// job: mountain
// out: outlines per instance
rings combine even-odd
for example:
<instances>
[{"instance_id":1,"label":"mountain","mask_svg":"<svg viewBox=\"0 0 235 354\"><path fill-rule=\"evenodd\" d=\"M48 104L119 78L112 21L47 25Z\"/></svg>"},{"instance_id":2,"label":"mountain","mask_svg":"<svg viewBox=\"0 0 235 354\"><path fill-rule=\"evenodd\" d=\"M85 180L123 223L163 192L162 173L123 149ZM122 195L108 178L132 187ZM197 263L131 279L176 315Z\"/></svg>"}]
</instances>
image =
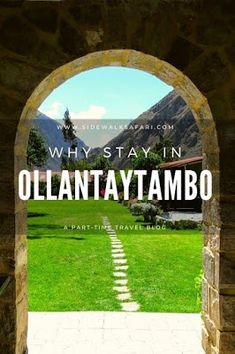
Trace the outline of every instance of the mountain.
<instances>
[{"instance_id":1,"label":"mountain","mask_svg":"<svg viewBox=\"0 0 235 354\"><path fill-rule=\"evenodd\" d=\"M64 140L64 137L61 129L57 128L62 125L56 120L52 119L40 112L39 111L33 122L33 126L37 127L40 131L45 141L46 146L51 148L53 150L56 146L59 150L63 147L66 153L70 144ZM54 171L59 171L61 162L60 158L56 157L52 158L49 153L48 158L46 165L41 169L50 169ZM79 152L82 147L88 148L87 146L81 139L77 138L76 141Z\"/></svg>"},{"instance_id":2,"label":"mountain","mask_svg":"<svg viewBox=\"0 0 235 354\"><path fill-rule=\"evenodd\" d=\"M138 126L147 125L155 127L166 125L173 125L174 129L160 130L148 130L139 128L135 130L126 129L119 134L105 145L110 147L114 153L116 146L122 146L124 149L133 146L136 148L141 147L154 147L155 144L160 134L166 139L170 140L172 144L175 148L181 146L182 150L182 158L197 156L202 154L201 146L200 133L194 117L190 110L180 95L173 91L170 92L170 93L144 113L131 122L131 126L138 125ZM128 166L128 161L125 157L120 159L116 154L112 162L119 168L123 168ZM93 151L97 154L97 153L101 152L100 148Z\"/></svg>"}]
</instances>

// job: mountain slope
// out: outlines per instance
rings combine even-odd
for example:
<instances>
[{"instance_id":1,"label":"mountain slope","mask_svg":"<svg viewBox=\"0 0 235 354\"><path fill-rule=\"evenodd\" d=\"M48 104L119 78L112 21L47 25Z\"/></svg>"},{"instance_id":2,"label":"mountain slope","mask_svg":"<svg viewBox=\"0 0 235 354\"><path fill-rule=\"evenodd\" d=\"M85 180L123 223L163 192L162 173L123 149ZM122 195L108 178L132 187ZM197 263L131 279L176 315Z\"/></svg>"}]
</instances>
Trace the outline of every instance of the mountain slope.
<instances>
[{"instance_id":1,"label":"mountain slope","mask_svg":"<svg viewBox=\"0 0 235 354\"><path fill-rule=\"evenodd\" d=\"M61 147L65 148L65 153L70 145L70 144L64 140L63 134L61 129L58 129L58 126L61 125L57 120L52 119L40 112L39 111L33 122L33 126L37 127L40 131L45 141L46 146L51 148L53 150L56 146L59 151ZM50 169L55 171L59 171L61 163L60 158L56 157L52 158L49 153L48 158L46 165L41 169ZM78 149L79 151L83 147L87 148L87 146L81 139L77 138L76 141Z\"/></svg>"},{"instance_id":2,"label":"mountain slope","mask_svg":"<svg viewBox=\"0 0 235 354\"><path fill-rule=\"evenodd\" d=\"M200 134L195 119L183 99L174 91L172 91L160 101L133 121L130 123L133 125L151 125L155 127L158 125L162 126L165 125L173 125L175 129L159 130L148 130L144 129L132 130L125 130L106 144L105 146L109 146L113 152L117 146L122 146L127 148L133 145L135 148L142 147L153 147L156 143L157 139L160 134L165 138L171 141L172 145L176 148L180 146L182 147L182 157L189 157L201 155L201 147ZM119 159L116 155L113 161L115 165L121 168L128 166L128 161L126 157Z\"/></svg>"}]
</instances>

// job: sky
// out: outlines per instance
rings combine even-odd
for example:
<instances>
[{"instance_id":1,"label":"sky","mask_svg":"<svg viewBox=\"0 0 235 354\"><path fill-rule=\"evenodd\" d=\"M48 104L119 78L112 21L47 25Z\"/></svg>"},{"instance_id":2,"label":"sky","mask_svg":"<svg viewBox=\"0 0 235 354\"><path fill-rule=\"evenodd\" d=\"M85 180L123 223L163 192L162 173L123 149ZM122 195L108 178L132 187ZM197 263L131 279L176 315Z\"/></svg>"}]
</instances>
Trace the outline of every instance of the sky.
<instances>
[{"instance_id":1,"label":"sky","mask_svg":"<svg viewBox=\"0 0 235 354\"><path fill-rule=\"evenodd\" d=\"M158 102L162 98L170 92L172 88L154 76L143 71L131 68L113 67L108 66L89 70L81 73L69 79L53 91L46 99L39 108L39 111L56 120L62 119L65 109L68 108L72 119L75 125L77 121L103 123L118 120L125 120L129 121L136 118L142 113ZM103 145L114 136L118 133L114 131L102 133L97 131L95 136L88 131L77 131L77 135L84 140L87 145L94 147Z\"/></svg>"}]
</instances>

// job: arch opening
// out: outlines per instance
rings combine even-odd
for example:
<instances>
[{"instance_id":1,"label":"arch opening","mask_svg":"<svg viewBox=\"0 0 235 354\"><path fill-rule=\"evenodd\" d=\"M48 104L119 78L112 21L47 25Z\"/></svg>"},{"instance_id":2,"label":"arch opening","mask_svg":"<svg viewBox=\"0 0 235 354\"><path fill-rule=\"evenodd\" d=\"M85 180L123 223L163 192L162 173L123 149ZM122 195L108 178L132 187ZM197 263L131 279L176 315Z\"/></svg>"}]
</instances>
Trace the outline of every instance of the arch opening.
<instances>
[{"instance_id":1,"label":"arch opening","mask_svg":"<svg viewBox=\"0 0 235 354\"><path fill-rule=\"evenodd\" d=\"M213 170L210 165L210 161L216 157L219 165L218 153L218 145L215 126L209 106L206 99L189 79L181 72L169 64L156 58L146 54L132 50L112 50L92 53L67 64L53 71L34 91L28 100L26 105L22 113L17 133L15 144L15 189L17 192L18 186L17 175L25 167L27 146L28 137L32 120L36 115L38 108L49 94L57 87L70 78L84 71L104 66L121 66L131 68L139 69L149 73L157 77L167 84L172 86L181 96L191 110L194 116L200 131L203 153L203 167L211 171L213 175L213 189L214 193L212 199L203 205L203 220L206 225L208 219L212 220L215 216L213 215L210 207L212 204L217 205L219 194L219 175L218 170ZM19 208L23 208L23 202L16 197L16 202ZM208 269L204 269L205 274Z\"/></svg>"}]
</instances>

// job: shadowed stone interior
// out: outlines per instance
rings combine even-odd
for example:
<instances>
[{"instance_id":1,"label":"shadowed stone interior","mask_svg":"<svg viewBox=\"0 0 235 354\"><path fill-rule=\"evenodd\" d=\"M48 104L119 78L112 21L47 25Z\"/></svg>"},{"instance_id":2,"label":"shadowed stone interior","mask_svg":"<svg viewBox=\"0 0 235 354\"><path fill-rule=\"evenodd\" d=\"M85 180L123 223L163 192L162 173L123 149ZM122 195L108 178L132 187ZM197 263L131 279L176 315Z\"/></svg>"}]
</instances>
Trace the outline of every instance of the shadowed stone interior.
<instances>
[{"instance_id":1,"label":"shadowed stone interior","mask_svg":"<svg viewBox=\"0 0 235 354\"><path fill-rule=\"evenodd\" d=\"M17 172L24 168L28 136L32 120L39 105L52 90L67 79L78 73L91 68L106 65L115 65L139 68L153 74L174 87L183 97L195 116L201 133L204 161L204 168L209 168L213 174L213 198L203 206L204 236L203 321L202 340L205 353L233 354L235 349L235 224L234 219L235 181L235 148L234 100L235 96L234 39L235 26L234 1L230 0L219 1L205 0L186 1L142 0L86 0L86 7L83 0L68 0L64 1L1 1L0 36L0 141L1 147L0 176L0 273L12 279L0 296L0 352L6 354L22 354L26 352L27 326L27 263L26 240L26 204L17 199Z\"/></svg>"}]
</instances>

